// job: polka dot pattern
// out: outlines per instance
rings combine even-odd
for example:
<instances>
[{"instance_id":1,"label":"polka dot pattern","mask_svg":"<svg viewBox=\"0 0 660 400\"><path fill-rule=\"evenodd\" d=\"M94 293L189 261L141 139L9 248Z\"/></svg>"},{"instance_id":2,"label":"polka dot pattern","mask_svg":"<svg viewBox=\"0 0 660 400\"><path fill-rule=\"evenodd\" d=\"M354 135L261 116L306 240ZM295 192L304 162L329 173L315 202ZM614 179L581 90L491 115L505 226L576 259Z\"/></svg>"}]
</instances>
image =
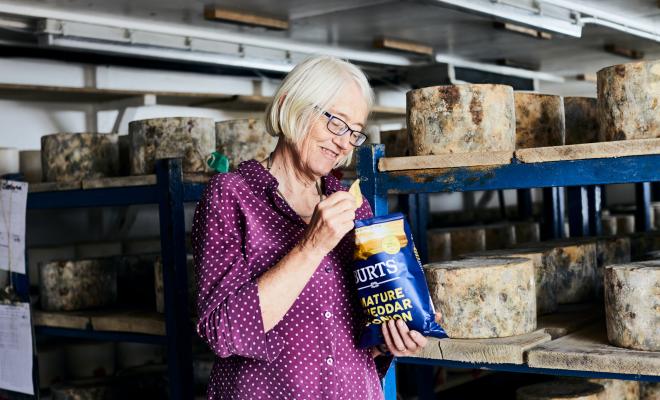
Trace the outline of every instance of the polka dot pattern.
<instances>
[{"instance_id":1,"label":"polka dot pattern","mask_svg":"<svg viewBox=\"0 0 660 400\"><path fill-rule=\"evenodd\" d=\"M325 257L292 306L279 323L269 332L264 332L256 279L288 253L301 240L306 224L276 193L278 182L258 161L250 160L240 164L236 172L214 175L195 211L192 234L197 279L198 333L217 356L208 387L208 399L334 399L383 399L379 378L388 368L390 360L379 356L376 365L368 349L357 349L357 340L363 322L350 269L354 250L354 232L347 234L332 252ZM332 175L323 177L326 196L346 188ZM367 201L356 211L357 219L371 218L373 214Z\"/></svg>"}]
</instances>

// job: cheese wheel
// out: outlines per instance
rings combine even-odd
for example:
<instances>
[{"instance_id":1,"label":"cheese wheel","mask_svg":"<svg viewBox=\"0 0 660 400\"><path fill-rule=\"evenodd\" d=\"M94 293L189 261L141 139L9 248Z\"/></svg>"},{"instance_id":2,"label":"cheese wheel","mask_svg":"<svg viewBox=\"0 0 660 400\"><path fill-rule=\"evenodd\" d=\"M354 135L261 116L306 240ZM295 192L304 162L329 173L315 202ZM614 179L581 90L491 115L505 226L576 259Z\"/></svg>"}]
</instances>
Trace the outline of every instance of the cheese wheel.
<instances>
[{"instance_id":1,"label":"cheese wheel","mask_svg":"<svg viewBox=\"0 0 660 400\"><path fill-rule=\"evenodd\" d=\"M660 400L660 382L640 382L640 395L639 400Z\"/></svg>"},{"instance_id":2,"label":"cheese wheel","mask_svg":"<svg viewBox=\"0 0 660 400\"><path fill-rule=\"evenodd\" d=\"M241 162L253 159L260 161L266 159L275 148L278 138L272 136L267 132L265 124L262 119L240 119L217 122L215 123L217 151L229 158L230 170L235 169Z\"/></svg>"},{"instance_id":3,"label":"cheese wheel","mask_svg":"<svg viewBox=\"0 0 660 400\"><path fill-rule=\"evenodd\" d=\"M504 257L521 258L526 258L532 261L534 268L536 295L537 314L544 314L556 311L558 306L557 301L557 275L555 270L557 263L550 258L555 257L559 254L551 249L537 248L514 248L516 249L494 250L467 254L464 258L500 258Z\"/></svg>"},{"instance_id":4,"label":"cheese wheel","mask_svg":"<svg viewBox=\"0 0 660 400\"><path fill-rule=\"evenodd\" d=\"M41 150L24 150L19 153L20 172L24 177L27 182L32 183L37 183L42 181L42 175L43 175L41 163Z\"/></svg>"},{"instance_id":5,"label":"cheese wheel","mask_svg":"<svg viewBox=\"0 0 660 400\"><path fill-rule=\"evenodd\" d=\"M604 387L604 391L601 396L601 400L639 400L640 392L640 383L637 381L633 381L610 379L589 379L590 382L602 385Z\"/></svg>"},{"instance_id":6,"label":"cheese wheel","mask_svg":"<svg viewBox=\"0 0 660 400\"><path fill-rule=\"evenodd\" d=\"M516 395L516 400L562 400L566 399L575 400L601 400L601 397L605 390L602 385L590 382L573 380L556 380L554 381L546 382L523 387L517 390Z\"/></svg>"},{"instance_id":7,"label":"cheese wheel","mask_svg":"<svg viewBox=\"0 0 660 400\"><path fill-rule=\"evenodd\" d=\"M123 135L118 135L118 146L119 168L119 176L126 176L130 175L130 165L131 167L130 158L130 150L131 144L130 139L130 135L127 134Z\"/></svg>"},{"instance_id":8,"label":"cheese wheel","mask_svg":"<svg viewBox=\"0 0 660 400\"><path fill-rule=\"evenodd\" d=\"M402 157L410 155L410 142L407 127L402 129L383 131L380 132L380 143L385 144L385 157Z\"/></svg>"},{"instance_id":9,"label":"cheese wheel","mask_svg":"<svg viewBox=\"0 0 660 400\"><path fill-rule=\"evenodd\" d=\"M451 260L465 254L486 250L486 235L485 230L481 227L473 227L463 228L458 227L452 228L431 229L427 231L428 254L428 258L430 262Z\"/></svg>"},{"instance_id":10,"label":"cheese wheel","mask_svg":"<svg viewBox=\"0 0 660 400\"><path fill-rule=\"evenodd\" d=\"M14 174L20 172L19 150L15 148L0 148L0 175L10 174Z\"/></svg>"},{"instance_id":11,"label":"cheese wheel","mask_svg":"<svg viewBox=\"0 0 660 400\"><path fill-rule=\"evenodd\" d=\"M554 146L559 146L565 144L565 133L564 110L563 99L559 96L525 92L515 92L516 144L516 148L528 148Z\"/></svg>"},{"instance_id":12,"label":"cheese wheel","mask_svg":"<svg viewBox=\"0 0 660 400\"><path fill-rule=\"evenodd\" d=\"M461 260L427 264L424 269L430 293L436 308L441 314L441 323L450 338L483 338L506 337L528 333L536 329L536 297L534 271L534 266L531 260L523 258L471 258Z\"/></svg>"},{"instance_id":13,"label":"cheese wheel","mask_svg":"<svg viewBox=\"0 0 660 400\"><path fill-rule=\"evenodd\" d=\"M566 128L566 137L565 144L568 145L599 142L599 131L597 107L597 99L588 97L564 97L565 124Z\"/></svg>"},{"instance_id":14,"label":"cheese wheel","mask_svg":"<svg viewBox=\"0 0 660 400\"><path fill-rule=\"evenodd\" d=\"M515 244L535 243L540 241L540 226L538 222L528 221L524 222L517 222L513 224L515 231Z\"/></svg>"},{"instance_id":15,"label":"cheese wheel","mask_svg":"<svg viewBox=\"0 0 660 400\"><path fill-rule=\"evenodd\" d=\"M515 112L513 92L511 86L486 84L463 84L461 85L435 86L412 90L407 93L407 124L411 141L411 155L426 155L477 152L510 151L515 150Z\"/></svg>"},{"instance_id":16,"label":"cheese wheel","mask_svg":"<svg viewBox=\"0 0 660 400\"><path fill-rule=\"evenodd\" d=\"M635 233L635 216L632 214L620 214L618 215L613 215L616 219L617 223L617 234L621 235L626 234L630 234Z\"/></svg>"},{"instance_id":17,"label":"cheese wheel","mask_svg":"<svg viewBox=\"0 0 660 400\"><path fill-rule=\"evenodd\" d=\"M41 141L41 160L43 176L43 180L47 182L59 182L78 181L84 179L90 179L117 176L119 169L118 142L118 134L84 133L58 133L42 136Z\"/></svg>"},{"instance_id":18,"label":"cheese wheel","mask_svg":"<svg viewBox=\"0 0 660 400\"><path fill-rule=\"evenodd\" d=\"M597 74L598 108L601 141L639 139L660 137L660 113L658 109L660 102L660 60L629 63L611 66L600 70Z\"/></svg>"},{"instance_id":19,"label":"cheese wheel","mask_svg":"<svg viewBox=\"0 0 660 400\"><path fill-rule=\"evenodd\" d=\"M165 313L164 285L163 272L163 265L161 257L159 256L155 258L154 267L154 283L156 298L156 311L160 313ZM187 255L188 297L189 309L194 315L196 312L196 296L195 273L194 260L192 255Z\"/></svg>"},{"instance_id":20,"label":"cheese wheel","mask_svg":"<svg viewBox=\"0 0 660 400\"><path fill-rule=\"evenodd\" d=\"M50 311L71 311L110 305L116 302L117 296L117 275L113 263L107 259L96 259L94 260L62 261L53 261L41 264L40 269L40 300L42 309Z\"/></svg>"},{"instance_id":21,"label":"cheese wheel","mask_svg":"<svg viewBox=\"0 0 660 400\"><path fill-rule=\"evenodd\" d=\"M609 342L615 346L640 350L655 351L660 351L660 312L660 261L650 261L646 262L614 265L605 268L605 311L607 327L607 334Z\"/></svg>"},{"instance_id":22,"label":"cheese wheel","mask_svg":"<svg viewBox=\"0 0 660 400\"><path fill-rule=\"evenodd\" d=\"M602 234L608 236L617 235L618 231L617 227L618 223L617 219L613 215L601 216Z\"/></svg>"},{"instance_id":23,"label":"cheese wheel","mask_svg":"<svg viewBox=\"0 0 660 400\"><path fill-rule=\"evenodd\" d=\"M89 341L79 341L79 342L67 344L64 348L64 357L67 374L70 378L78 379L96 377L101 377L112 376L115 371L115 343L111 342Z\"/></svg>"},{"instance_id":24,"label":"cheese wheel","mask_svg":"<svg viewBox=\"0 0 660 400\"><path fill-rule=\"evenodd\" d=\"M516 244L516 239L515 228L513 225L506 223L486 225L484 227L486 235L486 250L492 250L510 248Z\"/></svg>"},{"instance_id":25,"label":"cheese wheel","mask_svg":"<svg viewBox=\"0 0 660 400\"><path fill-rule=\"evenodd\" d=\"M559 304L574 303L578 303L588 301L594 298L596 291L595 292L597 261L597 250L595 241L577 240L564 240L558 241L543 242L543 246L547 246L553 248L554 256L548 259L556 263L555 269L557 276L557 300Z\"/></svg>"},{"instance_id":26,"label":"cheese wheel","mask_svg":"<svg viewBox=\"0 0 660 400\"><path fill-rule=\"evenodd\" d=\"M602 299L604 295L603 290L604 270L606 266L616 264L629 263L631 259L631 247L629 238L621 236L622 237L608 237L598 238L596 242L597 248L597 266L595 278L595 286L596 294L599 299Z\"/></svg>"},{"instance_id":27,"label":"cheese wheel","mask_svg":"<svg viewBox=\"0 0 660 400\"><path fill-rule=\"evenodd\" d=\"M195 117L177 117L173 118L159 118L133 121L129 123L130 146L129 151L131 175L155 174L155 163L158 158L182 158L182 166L183 172L192 173L201 173L209 171L205 160L215 151L215 131L212 119Z\"/></svg>"}]
</instances>

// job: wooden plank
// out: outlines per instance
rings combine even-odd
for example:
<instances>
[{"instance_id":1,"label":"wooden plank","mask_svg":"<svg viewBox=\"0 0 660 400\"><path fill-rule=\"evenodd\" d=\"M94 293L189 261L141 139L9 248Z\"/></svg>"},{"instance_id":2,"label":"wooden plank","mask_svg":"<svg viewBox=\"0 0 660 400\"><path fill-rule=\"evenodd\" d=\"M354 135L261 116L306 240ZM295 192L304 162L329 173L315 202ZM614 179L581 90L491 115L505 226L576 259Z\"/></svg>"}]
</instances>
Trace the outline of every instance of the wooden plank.
<instances>
[{"instance_id":1,"label":"wooden plank","mask_svg":"<svg viewBox=\"0 0 660 400\"><path fill-rule=\"evenodd\" d=\"M559 369L614 373L650 375L660 376L660 352L639 351L616 347L609 344L607 340L606 330L603 323L596 323L579 331L536 347L528 352L528 366L535 368Z\"/></svg>"},{"instance_id":2,"label":"wooden plank","mask_svg":"<svg viewBox=\"0 0 660 400\"><path fill-rule=\"evenodd\" d=\"M442 155L435 155L380 158L378 166L380 172L391 171L448 168L482 166L510 164L514 153L511 151L495 151L487 153L457 153Z\"/></svg>"},{"instance_id":3,"label":"wooden plank","mask_svg":"<svg viewBox=\"0 0 660 400\"><path fill-rule=\"evenodd\" d=\"M73 181L69 182L44 182L29 184L28 187L28 192L31 193L44 192L73 190L82 189L82 181Z\"/></svg>"},{"instance_id":4,"label":"wooden plank","mask_svg":"<svg viewBox=\"0 0 660 400\"><path fill-rule=\"evenodd\" d=\"M550 314L539 316L538 321L538 328L543 330L551 336L553 340L567 335L593 323L598 320L602 319L604 312L602 304L565 304L560 306L558 312Z\"/></svg>"},{"instance_id":5,"label":"wooden plank","mask_svg":"<svg viewBox=\"0 0 660 400\"><path fill-rule=\"evenodd\" d=\"M391 38L382 37L374 40L373 44L375 48L383 49L394 50L417 54L423 55L427 55L431 56L434 54L433 47L428 45L412 41L395 39Z\"/></svg>"},{"instance_id":6,"label":"wooden plank","mask_svg":"<svg viewBox=\"0 0 660 400\"><path fill-rule=\"evenodd\" d=\"M225 22L235 23L243 25L263 27L271 29L282 30L287 30L289 27L289 21L274 17L259 15L210 5L205 7L204 14L206 20L215 20Z\"/></svg>"},{"instance_id":7,"label":"wooden plank","mask_svg":"<svg viewBox=\"0 0 660 400\"><path fill-rule=\"evenodd\" d=\"M93 189L117 187L142 186L156 185L156 174L150 175L140 175L120 177L112 177L92 179L82 180L82 189Z\"/></svg>"},{"instance_id":8,"label":"wooden plank","mask_svg":"<svg viewBox=\"0 0 660 400\"><path fill-rule=\"evenodd\" d=\"M580 144L572 145L521 149L515 151L515 157L523 163L533 163L570 160L610 158L639 155L660 154L660 138L652 139L641 139L631 140Z\"/></svg>"},{"instance_id":9,"label":"wooden plank","mask_svg":"<svg viewBox=\"0 0 660 400\"><path fill-rule=\"evenodd\" d=\"M496 363L523 364L525 352L536 346L551 340L551 336L543 330L537 330L527 334L502 338L482 339L435 339L429 338L429 342L421 352L414 357L478 363Z\"/></svg>"},{"instance_id":10,"label":"wooden plank","mask_svg":"<svg viewBox=\"0 0 660 400\"><path fill-rule=\"evenodd\" d=\"M206 184L213 175L214 174L198 173L184 173L183 176L183 182L186 183L197 183Z\"/></svg>"},{"instance_id":11,"label":"wooden plank","mask_svg":"<svg viewBox=\"0 0 660 400\"><path fill-rule=\"evenodd\" d=\"M88 329L91 324L91 320L89 313L76 311L72 312L62 312L46 311L34 309L32 313L33 324L36 326L41 326L61 328L80 329Z\"/></svg>"},{"instance_id":12,"label":"wooden plank","mask_svg":"<svg viewBox=\"0 0 660 400\"><path fill-rule=\"evenodd\" d=\"M91 316L91 323L94 330L101 331L129 332L134 333L139 333L157 335L165 335L165 323L163 315L155 312L139 311L109 311L107 312L99 312Z\"/></svg>"}]
</instances>

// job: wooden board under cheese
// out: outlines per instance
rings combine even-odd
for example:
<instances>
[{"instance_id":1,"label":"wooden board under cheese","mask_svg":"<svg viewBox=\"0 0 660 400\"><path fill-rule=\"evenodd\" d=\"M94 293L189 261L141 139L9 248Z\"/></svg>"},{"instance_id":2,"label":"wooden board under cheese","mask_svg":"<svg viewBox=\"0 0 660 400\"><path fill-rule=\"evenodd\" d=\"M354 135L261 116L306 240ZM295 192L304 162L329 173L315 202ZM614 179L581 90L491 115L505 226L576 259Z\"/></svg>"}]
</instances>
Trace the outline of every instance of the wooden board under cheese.
<instances>
[{"instance_id":1,"label":"wooden board under cheese","mask_svg":"<svg viewBox=\"0 0 660 400\"><path fill-rule=\"evenodd\" d=\"M534 271L534 266L531 260L524 258L471 258L461 260L427 264L424 269L431 296L436 309L442 314L440 323L451 338L484 338L505 337L532 332L536 327L536 297Z\"/></svg>"},{"instance_id":2,"label":"wooden board under cheese","mask_svg":"<svg viewBox=\"0 0 660 400\"><path fill-rule=\"evenodd\" d=\"M561 96L524 92L515 92L516 144L516 149L555 146L560 146L565 144L564 106Z\"/></svg>"},{"instance_id":3,"label":"wooden board under cheese","mask_svg":"<svg viewBox=\"0 0 660 400\"><path fill-rule=\"evenodd\" d=\"M455 228L447 228L431 229L427 231L428 253L428 258L430 262L451 260L453 258L457 258L462 255L474 252L486 250L486 234L483 227L457 227Z\"/></svg>"},{"instance_id":4,"label":"wooden board under cheese","mask_svg":"<svg viewBox=\"0 0 660 400\"><path fill-rule=\"evenodd\" d=\"M600 128L600 140L604 141L655 138L660 137L660 60L629 63L611 66L598 71L597 85L598 97L598 112Z\"/></svg>"},{"instance_id":5,"label":"wooden board under cheese","mask_svg":"<svg viewBox=\"0 0 660 400\"><path fill-rule=\"evenodd\" d=\"M522 387L517 390L516 395L517 400L602 400L601 396L605 389L603 386L595 383L575 380L557 380L546 382Z\"/></svg>"},{"instance_id":6,"label":"wooden board under cheese","mask_svg":"<svg viewBox=\"0 0 660 400\"><path fill-rule=\"evenodd\" d=\"M53 261L40 264L40 301L42 309L50 311L71 311L99 307L114 304L117 298L117 276L116 269L110 259L91 259L87 260L65 261Z\"/></svg>"},{"instance_id":7,"label":"wooden board under cheese","mask_svg":"<svg viewBox=\"0 0 660 400\"><path fill-rule=\"evenodd\" d=\"M568 145L599 142L599 131L597 107L597 99L588 97L564 97L565 125L566 129L565 144Z\"/></svg>"},{"instance_id":8,"label":"wooden board under cheese","mask_svg":"<svg viewBox=\"0 0 660 400\"><path fill-rule=\"evenodd\" d=\"M232 170L236 168L240 162L255 159L259 161L265 160L275 148L278 138L270 135L267 131L264 121L261 119L250 118L252 119L243 119L222 121L215 124L216 136L216 145L217 151L229 158L230 168Z\"/></svg>"},{"instance_id":9,"label":"wooden board under cheese","mask_svg":"<svg viewBox=\"0 0 660 400\"><path fill-rule=\"evenodd\" d=\"M503 151L513 151L515 147L515 115L513 91L510 86L485 84L464 84L460 85L436 86L412 90L407 93L407 124L411 141L411 155L432 155L455 153Z\"/></svg>"},{"instance_id":10,"label":"wooden board under cheese","mask_svg":"<svg viewBox=\"0 0 660 400\"><path fill-rule=\"evenodd\" d=\"M615 346L633 349L651 351L660 351L660 315L658 311L660 307L660 261L650 261L646 262L612 265L605 268L605 306L608 341Z\"/></svg>"},{"instance_id":11,"label":"wooden board under cheese","mask_svg":"<svg viewBox=\"0 0 660 400\"><path fill-rule=\"evenodd\" d=\"M84 133L58 133L41 136L41 158L43 177L44 182L57 182L78 181L83 179L100 178L104 177L117 176L119 171L118 140L118 134Z\"/></svg>"},{"instance_id":12,"label":"wooden board under cheese","mask_svg":"<svg viewBox=\"0 0 660 400\"><path fill-rule=\"evenodd\" d=\"M209 118L191 117L176 117L172 118L159 118L133 121L129 123L130 147L129 151L130 163L130 171L132 175L143 175L155 173L155 163L158 158L173 158L182 157L182 172L193 173L200 173L209 171L205 160L215 151L215 131L213 120Z\"/></svg>"}]
</instances>

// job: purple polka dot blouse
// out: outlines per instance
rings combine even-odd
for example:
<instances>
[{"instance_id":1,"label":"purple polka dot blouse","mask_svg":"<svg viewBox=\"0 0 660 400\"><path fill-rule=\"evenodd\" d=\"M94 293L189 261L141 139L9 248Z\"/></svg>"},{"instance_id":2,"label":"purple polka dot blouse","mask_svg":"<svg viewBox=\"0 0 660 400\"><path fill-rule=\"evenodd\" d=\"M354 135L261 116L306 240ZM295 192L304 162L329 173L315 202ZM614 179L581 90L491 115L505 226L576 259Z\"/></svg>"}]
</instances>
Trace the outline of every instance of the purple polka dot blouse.
<instances>
[{"instance_id":1,"label":"purple polka dot blouse","mask_svg":"<svg viewBox=\"0 0 660 400\"><path fill-rule=\"evenodd\" d=\"M276 326L266 334L263 327L256 279L281 259L301 240L306 224L275 191L279 183L259 162L252 160L241 163L236 172L214 175L195 211L192 233L197 278L198 334L217 355L208 389L208 399L361 399L382 399L383 395L379 380L391 361L384 357L372 358L370 350L356 348L362 320L350 270L354 249L354 232L347 234L333 251L325 257L293 305ZM329 195L338 190L346 190L334 176L323 176L325 194ZM358 219L370 218L373 214L366 200L356 213Z\"/></svg>"}]
</instances>

